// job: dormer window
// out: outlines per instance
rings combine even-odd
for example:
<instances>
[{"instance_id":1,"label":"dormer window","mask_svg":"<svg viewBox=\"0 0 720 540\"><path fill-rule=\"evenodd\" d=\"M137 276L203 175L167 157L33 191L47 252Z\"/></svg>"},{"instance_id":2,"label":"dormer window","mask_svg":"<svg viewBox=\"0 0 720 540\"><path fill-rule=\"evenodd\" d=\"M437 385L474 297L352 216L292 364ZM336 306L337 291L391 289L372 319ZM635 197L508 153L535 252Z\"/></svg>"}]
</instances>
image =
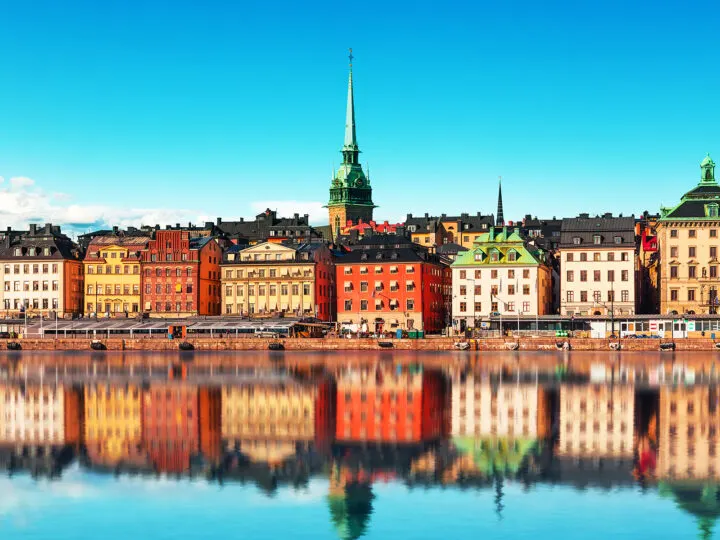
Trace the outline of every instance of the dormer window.
<instances>
[{"instance_id":1,"label":"dormer window","mask_svg":"<svg viewBox=\"0 0 720 540\"><path fill-rule=\"evenodd\" d=\"M18 248L20 247L16 248L15 247L14 254L16 256L21 256L22 254L22 248Z\"/></svg>"},{"instance_id":2,"label":"dormer window","mask_svg":"<svg viewBox=\"0 0 720 540\"><path fill-rule=\"evenodd\" d=\"M576 245L580 245L581 243L581 238L579 237L573 237L573 244Z\"/></svg>"},{"instance_id":3,"label":"dormer window","mask_svg":"<svg viewBox=\"0 0 720 540\"><path fill-rule=\"evenodd\" d=\"M361 256L361 260L367 260L368 256L367 257L367 253L362 253Z\"/></svg>"},{"instance_id":4,"label":"dormer window","mask_svg":"<svg viewBox=\"0 0 720 540\"><path fill-rule=\"evenodd\" d=\"M480 261L480 263L483 259L483 253L476 253L474 256L474 260L476 261Z\"/></svg>"},{"instance_id":5,"label":"dormer window","mask_svg":"<svg viewBox=\"0 0 720 540\"><path fill-rule=\"evenodd\" d=\"M507 255L509 263L510 262L515 262L517 259L517 252L513 250L507 253L509 254Z\"/></svg>"},{"instance_id":6,"label":"dormer window","mask_svg":"<svg viewBox=\"0 0 720 540\"><path fill-rule=\"evenodd\" d=\"M493 250L490 254L491 263L492 262L498 262L500 257L500 255L498 251L497 250Z\"/></svg>"},{"instance_id":7,"label":"dormer window","mask_svg":"<svg viewBox=\"0 0 720 540\"><path fill-rule=\"evenodd\" d=\"M43 249L43 255L45 256L49 256L51 251L49 247L47 247Z\"/></svg>"},{"instance_id":8,"label":"dormer window","mask_svg":"<svg viewBox=\"0 0 720 540\"><path fill-rule=\"evenodd\" d=\"M615 236L614 239L614 243L617 244L622 244L623 242L623 238L620 236Z\"/></svg>"},{"instance_id":9,"label":"dormer window","mask_svg":"<svg viewBox=\"0 0 720 540\"><path fill-rule=\"evenodd\" d=\"M706 215L709 217L717 217L720 215L719 212L719 207L718 203L710 203L706 205Z\"/></svg>"},{"instance_id":10,"label":"dormer window","mask_svg":"<svg viewBox=\"0 0 720 540\"><path fill-rule=\"evenodd\" d=\"M601 244L602 240L602 239L601 235L593 235L593 244L597 245Z\"/></svg>"}]
</instances>

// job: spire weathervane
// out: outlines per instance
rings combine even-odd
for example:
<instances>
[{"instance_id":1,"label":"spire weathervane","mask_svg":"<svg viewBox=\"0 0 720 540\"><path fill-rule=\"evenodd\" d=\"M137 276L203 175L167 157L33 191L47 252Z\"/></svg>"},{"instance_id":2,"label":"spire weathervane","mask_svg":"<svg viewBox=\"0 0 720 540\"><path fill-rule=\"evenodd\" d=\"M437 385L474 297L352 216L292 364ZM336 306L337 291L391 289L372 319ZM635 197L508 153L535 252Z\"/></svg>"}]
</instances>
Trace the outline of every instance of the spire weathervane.
<instances>
[{"instance_id":1,"label":"spire weathervane","mask_svg":"<svg viewBox=\"0 0 720 540\"><path fill-rule=\"evenodd\" d=\"M352 67L352 62L354 58L354 57L352 53L352 48L349 48L349 64L351 69Z\"/></svg>"}]
</instances>

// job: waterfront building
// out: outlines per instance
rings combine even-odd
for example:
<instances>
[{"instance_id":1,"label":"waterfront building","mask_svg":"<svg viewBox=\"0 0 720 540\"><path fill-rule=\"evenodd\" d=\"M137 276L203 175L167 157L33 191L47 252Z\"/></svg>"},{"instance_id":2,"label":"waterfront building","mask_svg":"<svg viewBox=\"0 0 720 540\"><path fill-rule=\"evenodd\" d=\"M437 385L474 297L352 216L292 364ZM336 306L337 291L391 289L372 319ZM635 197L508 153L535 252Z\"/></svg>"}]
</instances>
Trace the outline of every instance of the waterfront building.
<instances>
[{"instance_id":1,"label":"waterfront building","mask_svg":"<svg viewBox=\"0 0 720 540\"><path fill-rule=\"evenodd\" d=\"M142 408L141 389L134 385L112 386L106 384L88 385L84 388L84 417L85 421L84 438L88 455L94 464L113 465L122 462L133 462L141 459L142 429Z\"/></svg>"},{"instance_id":2,"label":"waterfront building","mask_svg":"<svg viewBox=\"0 0 720 540\"><path fill-rule=\"evenodd\" d=\"M431 216L426 213L422 216L414 216L408 213L405 220L405 228L412 241L429 248L435 248L447 244L454 243L466 248L470 249L481 233L486 232L495 222L494 215L483 215L479 212L475 215L464 213L455 216L443 214L439 216Z\"/></svg>"},{"instance_id":3,"label":"waterfront building","mask_svg":"<svg viewBox=\"0 0 720 540\"><path fill-rule=\"evenodd\" d=\"M615 217L608 213L601 216L591 217L587 213L575 218L567 218L563 220L560 245L558 253L561 263L561 283L560 298L561 314L565 316L609 315L632 315L636 313L638 268L636 254L635 221L633 217Z\"/></svg>"},{"instance_id":4,"label":"waterfront building","mask_svg":"<svg viewBox=\"0 0 720 540\"><path fill-rule=\"evenodd\" d=\"M142 419L143 441L152 464L157 471L179 473L187 471L194 460L201 458L210 463L218 463L221 453L220 425L221 413L221 403L220 392L213 388L201 388L181 383L153 383L143 392Z\"/></svg>"},{"instance_id":5,"label":"waterfront building","mask_svg":"<svg viewBox=\"0 0 720 540\"><path fill-rule=\"evenodd\" d=\"M719 268L718 256L720 221L720 188L715 177L715 164L708 154L700 164L701 174L698 185L683 195L679 204L671 208L662 208L660 218L656 225L658 244L660 252L660 310L662 314L705 313L717 313Z\"/></svg>"},{"instance_id":6,"label":"waterfront building","mask_svg":"<svg viewBox=\"0 0 720 540\"><path fill-rule=\"evenodd\" d=\"M451 436L456 437L526 439L543 439L550 435L550 405L546 390L537 384L518 383L514 381L493 384L487 377L471 374L465 375L458 373L452 377L451 398Z\"/></svg>"},{"instance_id":7,"label":"waterfront building","mask_svg":"<svg viewBox=\"0 0 720 540\"><path fill-rule=\"evenodd\" d=\"M520 231L522 235L526 237L540 248L553 253L559 246L561 235L562 219L558 219L554 216L550 219L545 219L534 217L527 213L520 223Z\"/></svg>"},{"instance_id":8,"label":"waterfront building","mask_svg":"<svg viewBox=\"0 0 720 540\"><path fill-rule=\"evenodd\" d=\"M147 246L151 238L149 234L139 232L131 236L119 233L95 236L89 243L83 263L85 276L85 313L89 315L102 314L106 316L137 315L140 311L142 303L141 290L142 283L140 254Z\"/></svg>"},{"instance_id":9,"label":"waterfront building","mask_svg":"<svg viewBox=\"0 0 720 540\"><path fill-rule=\"evenodd\" d=\"M359 161L360 150L357 142L355 116L353 87L352 58L351 53L350 62L344 143L341 151L342 155L342 163L337 172L333 174L329 195L329 201L327 205L332 238L336 239L341 232L341 227L349 221L357 222L361 219L366 222L372 221L375 206L372 200L372 190L369 175L366 175Z\"/></svg>"},{"instance_id":10,"label":"waterfront building","mask_svg":"<svg viewBox=\"0 0 720 540\"><path fill-rule=\"evenodd\" d=\"M331 416L331 409L329 389L332 385L328 379L317 383L294 380L288 377L281 380L271 380L239 385L230 385L222 387L222 412L221 429L223 445L226 451L239 451L252 461L278 464L295 455L301 449L306 452L317 446L329 447L330 429L335 417Z\"/></svg>"},{"instance_id":11,"label":"waterfront building","mask_svg":"<svg viewBox=\"0 0 720 540\"><path fill-rule=\"evenodd\" d=\"M343 371L337 376L336 429L336 440L342 442L379 442L408 444L435 440L446 434L445 403L445 389L442 375L438 372L407 368L401 370L394 367L373 369L365 367Z\"/></svg>"},{"instance_id":12,"label":"waterfront building","mask_svg":"<svg viewBox=\"0 0 720 540\"><path fill-rule=\"evenodd\" d=\"M282 244L271 242L265 242L246 248L230 248L224 255L221 267L222 301L225 315L246 315L278 313L315 316L325 321L335 321L335 267L332 254L327 246L321 243L299 244Z\"/></svg>"},{"instance_id":13,"label":"waterfront building","mask_svg":"<svg viewBox=\"0 0 720 540\"><path fill-rule=\"evenodd\" d=\"M26 385L3 384L0 388L0 418L2 418L2 429L0 429L0 443L24 446L56 447L80 443L79 428L81 424L80 398L73 389L61 386L41 385Z\"/></svg>"},{"instance_id":14,"label":"waterfront building","mask_svg":"<svg viewBox=\"0 0 720 540\"><path fill-rule=\"evenodd\" d=\"M253 245L268 241L279 243L286 243L299 244L322 241L324 236L321 228L310 226L308 214L300 215L296 213L291 217L278 217L276 211L269 208L256 215L254 220L246 220L242 217L237 221L226 221L218 217L215 226L219 232L226 236L233 244L242 245L246 244Z\"/></svg>"},{"instance_id":15,"label":"waterfront building","mask_svg":"<svg viewBox=\"0 0 720 540\"><path fill-rule=\"evenodd\" d=\"M457 329L479 326L476 320L495 314L512 317L545 315L550 313L552 302L552 282L551 269L546 252L528 243L527 239L521 236L517 228L491 226L487 232L480 234L470 250L460 253L452 265L452 305L453 323Z\"/></svg>"},{"instance_id":16,"label":"waterfront building","mask_svg":"<svg viewBox=\"0 0 720 540\"><path fill-rule=\"evenodd\" d=\"M143 311L153 316L171 316L184 317L196 315L220 315L221 295L220 265L222 261L222 251L213 236L191 236L190 232L185 230L157 230L145 249L141 250L142 288Z\"/></svg>"},{"instance_id":17,"label":"waterfront building","mask_svg":"<svg viewBox=\"0 0 720 540\"><path fill-rule=\"evenodd\" d=\"M720 429L720 411L718 407L718 390L716 386L699 385L678 387L662 386L660 392L658 443L659 446L657 476L666 479L716 479L720 477L720 455L716 450Z\"/></svg>"},{"instance_id":18,"label":"waterfront building","mask_svg":"<svg viewBox=\"0 0 720 540\"><path fill-rule=\"evenodd\" d=\"M438 332L445 327L449 315L448 306L450 287L450 272L447 260L406 238L396 235L373 235L360 240L350 252L338 257L336 261L337 305L338 319L344 326L358 328L365 325L369 331L377 333L399 329L418 330L428 333Z\"/></svg>"},{"instance_id":19,"label":"waterfront building","mask_svg":"<svg viewBox=\"0 0 720 540\"><path fill-rule=\"evenodd\" d=\"M562 384L560 388L559 439L557 454L561 456L592 457L612 457L621 458L632 457L634 452L635 386L626 384L604 385L597 384L589 385Z\"/></svg>"},{"instance_id":20,"label":"waterfront building","mask_svg":"<svg viewBox=\"0 0 720 540\"><path fill-rule=\"evenodd\" d=\"M42 226L31 224L28 231L17 232L11 230L5 231L0 246L0 269L4 286L2 290L3 308L6 316L17 316L24 312L46 316L55 314L59 317L75 315L83 311L83 272L80 248L61 232L60 227L49 224Z\"/></svg>"},{"instance_id":21,"label":"waterfront building","mask_svg":"<svg viewBox=\"0 0 720 540\"><path fill-rule=\"evenodd\" d=\"M660 286L659 277L660 261L656 228L659 214L655 215L644 212L642 216L636 220L635 229L636 238L639 238L638 246L639 250L638 257L639 274L638 283L638 313L653 314L660 313Z\"/></svg>"}]
</instances>

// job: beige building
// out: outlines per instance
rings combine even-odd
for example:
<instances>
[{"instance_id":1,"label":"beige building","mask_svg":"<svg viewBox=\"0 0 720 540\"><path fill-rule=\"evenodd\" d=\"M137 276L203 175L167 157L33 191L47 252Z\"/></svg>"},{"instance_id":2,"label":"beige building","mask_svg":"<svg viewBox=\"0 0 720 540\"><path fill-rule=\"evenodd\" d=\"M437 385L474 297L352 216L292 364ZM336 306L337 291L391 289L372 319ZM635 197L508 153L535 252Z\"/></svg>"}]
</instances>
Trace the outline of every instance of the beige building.
<instances>
[{"instance_id":1,"label":"beige building","mask_svg":"<svg viewBox=\"0 0 720 540\"><path fill-rule=\"evenodd\" d=\"M660 254L660 310L661 314L704 313L718 313L718 284L720 263L718 259L720 220L720 189L714 177L715 164L708 155L701 163L701 175L699 185L683 195L679 204L672 208L661 208L661 216L656 225Z\"/></svg>"},{"instance_id":2,"label":"beige building","mask_svg":"<svg viewBox=\"0 0 720 540\"><path fill-rule=\"evenodd\" d=\"M225 253L221 269L223 314L235 315L285 313L291 315L313 315L323 320L332 321L335 316L335 269L332 255L327 246L320 243L293 245L265 242L244 249L232 248Z\"/></svg>"},{"instance_id":3,"label":"beige building","mask_svg":"<svg viewBox=\"0 0 720 540\"><path fill-rule=\"evenodd\" d=\"M0 419L2 419L2 429L0 429L0 441L5 444L29 444L41 446L53 446L66 444L65 415L65 393L62 387L44 386L32 386L22 387L18 385L1 385L0 390Z\"/></svg>"},{"instance_id":4,"label":"beige building","mask_svg":"<svg viewBox=\"0 0 720 540\"><path fill-rule=\"evenodd\" d=\"M633 457L634 447L635 390L633 385L573 385L565 384L560 387L559 440L557 451L558 455L582 457Z\"/></svg>"},{"instance_id":5,"label":"beige building","mask_svg":"<svg viewBox=\"0 0 720 540\"><path fill-rule=\"evenodd\" d=\"M657 474L659 478L694 479L719 478L720 474L720 454L717 450L717 443L720 430L720 411L718 407L718 388L704 386L670 387L665 386L660 389L659 429L659 448Z\"/></svg>"},{"instance_id":6,"label":"beige building","mask_svg":"<svg viewBox=\"0 0 720 540\"><path fill-rule=\"evenodd\" d=\"M567 218L563 220L558 254L560 259L561 275L560 297L561 315L567 316L608 315L631 315L636 313L638 268L635 234L635 221L633 217L614 217L610 214L593 218L586 214L582 214L577 218Z\"/></svg>"},{"instance_id":7,"label":"beige building","mask_svg":"<svg viewBox=\"0 0 720 540\"><path fill-rule=\"evenodd\" d=\"M469 374L463 378L458 374L452 378L451 407L451 435L457 436L527 438L531 439L544 438L549 432L549 406L544 389L536 384L518 384L511 382L499 384L496 388L487 379L483 380L479 375Z\"/></svg>"}]
</instances>

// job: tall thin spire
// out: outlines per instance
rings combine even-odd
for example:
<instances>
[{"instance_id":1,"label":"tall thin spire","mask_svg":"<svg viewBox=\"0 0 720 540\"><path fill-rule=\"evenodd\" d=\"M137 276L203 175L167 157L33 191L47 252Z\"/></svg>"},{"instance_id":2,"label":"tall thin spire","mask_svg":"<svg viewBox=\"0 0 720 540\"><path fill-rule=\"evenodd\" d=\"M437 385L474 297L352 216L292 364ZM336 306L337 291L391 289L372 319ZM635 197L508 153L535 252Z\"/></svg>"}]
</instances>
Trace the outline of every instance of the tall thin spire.
<instances>
[{"instance_id":1,"label":"tall thin spire","mask_svg":"<svg viewBox=\"0 0 720 540\"><path fill-rule=\"evenodd\" d=\"M357 164L359 151L357 143L355 120L353 87L352 66L352 61L354 57L351 48L349 50L349 70L348 91L346 117L345 133L343 151L343 162L347 164Z\"/></svg>"},{"instance_id":2,"label":"tall thin spire","mask_svg":"<svg viewBox=\"0 0 720 540\"><path fill-rule=\"evenodd\" d=\"M504 226L503 206L502 199L502 189L501 182L502 178L500 175L499 180L498 202L497 205L496 226Z\"/></svg>"}]
</instances>

